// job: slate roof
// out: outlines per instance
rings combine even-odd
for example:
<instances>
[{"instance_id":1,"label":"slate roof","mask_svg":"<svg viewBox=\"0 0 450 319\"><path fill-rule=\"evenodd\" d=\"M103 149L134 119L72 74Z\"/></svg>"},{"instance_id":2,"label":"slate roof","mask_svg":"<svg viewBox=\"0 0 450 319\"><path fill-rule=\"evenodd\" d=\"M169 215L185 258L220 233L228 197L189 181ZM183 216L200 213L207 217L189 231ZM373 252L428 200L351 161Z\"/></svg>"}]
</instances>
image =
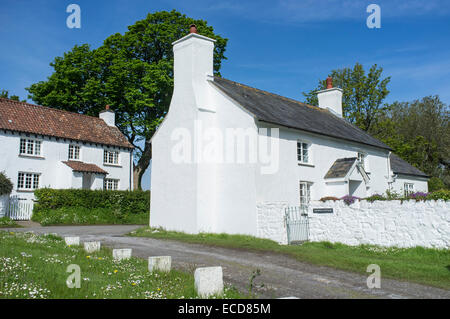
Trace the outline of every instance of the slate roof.
<instances>
[{"instance_id":1,"label":"slate roof","mask_svg":"<svg viewBox=\"0 0 450 319\"><path fill-rule=\"evenodd\" d=\"M429 176L420 170L410 164L402 159L398 156L392 153L391 152L390 158L390 162L391 168L395 175L396 174L401 174L408 175L425 177L429 177Z\"/></svg>"},{"instance_id":2,"label":"slate roof","mask_svg":"<svg viewBox=\"0 0 450 319\"><path fill-rule=\"evenodd\" d=\"M224 93L254 115L257 120L278 125L336 138L355 142L373 146L384 149L389 150L391 149L383 143L342 118L337 116L325 109L310 105L291 99L247 86L242 84L218 77L214 77L214 81L210 81Z\"/></svg>"},{"instance_id":3,"label":"slate roof","mask_svg":"<svg viewBox=\"0 0 450 319\"><path fill-rule=\"evenodd\" d=\"M88 142L112 146L117 146L132 149L133 145L129 143L127 139L120 131L117 127L108 126L103 120L99 118L37 105L0 98L0 129L19 132L36 134L61 138L65 138L79 141Z\"/></svg>"},{"instance_id":4,"label":"slate roof","mask_svg":"<svg viewBox=\"0 0 450 319\"><path fill-rule=\"evenodd\" d=\"M94 173L103 174L108 174L107 172L96 165L94 164L86 163L78 161L63 161L63 163L70 167L73 171L80 172Z\"/></svg>"},{"instance_id":5,"label":"slate roof","mask_svg":"<svg viewBox=\"0 0 450 319\"><path fill-rule=\"evenodd\" d=\"M346 176L353 165L357 159L356 157L351 157L353 158L345 158L337 159L330 168L328 172L326 174L324 178L326 179L335 178L342 178Z\"/></svg>"}]
</instances>

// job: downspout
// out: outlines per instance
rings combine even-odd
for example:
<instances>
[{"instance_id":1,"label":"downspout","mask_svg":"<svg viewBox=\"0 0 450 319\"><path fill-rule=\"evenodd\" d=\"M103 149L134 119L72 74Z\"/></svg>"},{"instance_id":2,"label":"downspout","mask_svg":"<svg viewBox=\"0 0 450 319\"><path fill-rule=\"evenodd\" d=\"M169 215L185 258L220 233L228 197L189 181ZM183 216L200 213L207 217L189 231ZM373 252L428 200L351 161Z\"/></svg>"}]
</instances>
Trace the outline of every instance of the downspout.
<instances>
[{"instance_id":1,"label":"downspout","mask_svg":"<svg viewBox=\"0 0 450 319\"><path fill-rule=\"evenodd\" d=\"M130 157L129 155L130 161L130 166L129 183L129 189L130 191L134 190L132 188L132 181L133 165L133 149L131 149L130 152Z\"/></svg>"}]
</instances>

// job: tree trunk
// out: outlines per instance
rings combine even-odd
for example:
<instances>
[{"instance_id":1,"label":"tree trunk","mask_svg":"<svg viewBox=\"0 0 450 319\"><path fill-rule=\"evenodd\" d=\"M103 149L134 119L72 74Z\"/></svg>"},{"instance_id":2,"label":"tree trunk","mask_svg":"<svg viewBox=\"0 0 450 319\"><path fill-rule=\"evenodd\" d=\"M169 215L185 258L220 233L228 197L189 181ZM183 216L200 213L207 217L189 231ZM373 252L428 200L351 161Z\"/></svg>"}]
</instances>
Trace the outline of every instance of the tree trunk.
<instances>
[{"instance_id":1,"label":"tree trunk","mask_svg":"<svg viewBox=\"0 0 450 319\"><path fill-rule=\"evenodd\" d=\"M149 165L152 157L151 142L147 141L146 140L144 149L142 154L137 164L133 165L133 189L136 190L141 190L142 188L142 177Z\"/></svg>"}]
</instances>

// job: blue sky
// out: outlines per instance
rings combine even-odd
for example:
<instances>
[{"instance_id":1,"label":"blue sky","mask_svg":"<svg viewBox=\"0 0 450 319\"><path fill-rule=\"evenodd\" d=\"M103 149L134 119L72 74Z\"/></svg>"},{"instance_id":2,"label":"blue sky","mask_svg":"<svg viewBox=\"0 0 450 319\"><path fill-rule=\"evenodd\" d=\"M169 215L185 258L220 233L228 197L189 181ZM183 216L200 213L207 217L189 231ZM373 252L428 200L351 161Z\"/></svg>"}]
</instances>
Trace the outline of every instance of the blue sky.
<instances>
[{"instance_id":1,"label":"blue sky","mask_svg":"<svg viewBox=\"0 0 450 319\"><path fill-rule=\"evenodd\" d=\"M127 31L127 27L151 12L175 9L191 17L207 20L217 33L229 39L226 54L228 60L224 61L221 72L224 77L295 99L303 100L302 92L315 88L319 79L325 79L331 69L353 66L358 61L367 68L376 63L384 68L383 76L391 76L390 91L387 102L398 100L407 101L426 96L438 94L445 103L450 104L450 1L446 0L370 0L339 0L227 1L123 0L94 1L80 0L65 1L61 0L1 0L0 19L0 89L5 89L23 98L27 97L26 87L47 77L51 73L50 62L77 44L88 43L94 48L99 46L105 38L114 33ZM81 6L81 29L67 29L66 24L66 8L71 2ZM371 2L381 6L381 29L370 29L365 25L368 14L365 9ZM148 187L149 180L147 172L144 184Z\"/></svg>"}]
</instances>

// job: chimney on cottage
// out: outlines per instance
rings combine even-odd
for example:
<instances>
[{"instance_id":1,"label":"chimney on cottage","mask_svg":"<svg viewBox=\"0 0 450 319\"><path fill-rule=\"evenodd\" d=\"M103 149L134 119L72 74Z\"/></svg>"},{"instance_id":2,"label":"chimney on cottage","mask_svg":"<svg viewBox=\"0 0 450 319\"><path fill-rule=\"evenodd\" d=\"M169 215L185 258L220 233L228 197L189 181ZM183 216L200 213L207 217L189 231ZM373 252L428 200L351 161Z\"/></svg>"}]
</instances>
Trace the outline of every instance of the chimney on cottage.
<instances>
[{"instance_id":1,"label":"chimney on cottage","mask_svg":"<svg viewBox=\"0 0 450 319\"><path fill-rule=\"evenodd\" d=\"M338 88L334 88L332 82L332 78L328 77L326 81L326 89L317 92L319 107L330 110L331 112L340 117L344 116L343 115L342 106L342 89Z\"/></svg>"},{"instance_id":2,"label":"chimney on cottage","mask_svg":"<svg viewBox=\"0 0 450 319\"><path fill-rule=\"evenodd\" d=\"M199 34L196 25L192 24L189 28L189 34L172 43L174 55L174 91L186 89L190 90L203 87L207 85L207 76L213 76L213 62L214 44L215 40Z\"/></svg>"},{"instance_id":3,"label":"chimney on cottage","mask_svg":"<svg viewBox=\"0 0 450 319\"><path fill-rule=\"evenodd\" d=\"M99 114L99 118L103 119L108 126L115 126L115 112L111 110L109 105L105 105L105 110L102 110Z\"/></svg>"}]
</instances>

